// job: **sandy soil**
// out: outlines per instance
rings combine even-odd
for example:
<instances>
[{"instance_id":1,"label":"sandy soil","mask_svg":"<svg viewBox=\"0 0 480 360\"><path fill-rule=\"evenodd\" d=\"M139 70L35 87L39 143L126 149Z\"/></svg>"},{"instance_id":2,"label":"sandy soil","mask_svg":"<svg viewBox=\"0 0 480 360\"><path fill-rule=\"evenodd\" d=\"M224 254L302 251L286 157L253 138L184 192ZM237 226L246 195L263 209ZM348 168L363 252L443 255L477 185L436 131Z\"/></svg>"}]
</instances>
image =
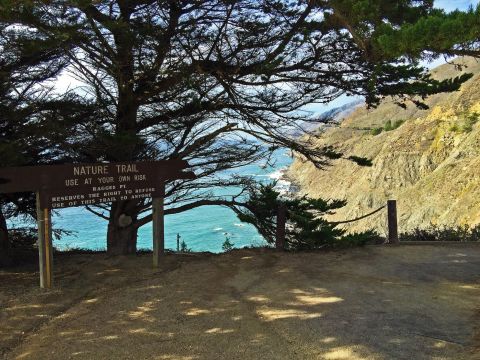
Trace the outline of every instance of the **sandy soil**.
<instances>
[{"instance_id":1,"label":"sandy soil","mask_svg":"<svg viewBox=\"0 0 480 360\"><path fill-rule=\"evenodd\" d=\"M37 276L32 269L22 268L0 272L0 358L13 359L154 359L174 360L256 359L480 359L480 329L474 329L480 322L480 245L459 247L418 246L374 247L326 253L285 254L267 250L242 250L223 255L167 255L160 269L151 269L151 257L147 255L129 258L108 258L104 255L70 255L56 258L56 290L44 291L37 288Z\"/></svg>"}]
</instances>

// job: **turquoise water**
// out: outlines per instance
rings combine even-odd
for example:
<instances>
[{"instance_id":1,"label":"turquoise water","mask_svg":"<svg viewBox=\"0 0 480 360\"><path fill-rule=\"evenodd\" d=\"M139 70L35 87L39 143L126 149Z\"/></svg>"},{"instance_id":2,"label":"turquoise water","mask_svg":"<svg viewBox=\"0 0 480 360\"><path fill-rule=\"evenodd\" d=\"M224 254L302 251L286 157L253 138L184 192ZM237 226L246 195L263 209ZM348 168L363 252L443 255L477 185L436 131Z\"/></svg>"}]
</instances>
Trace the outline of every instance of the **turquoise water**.
<instances>
[{"instance_id":1,"label":"turquoise water","mask_svg":"<svg viewBox=\"0 0 480 360\"><path fill-rule=\"evenodd\" d=\"M178 233L192 251L200 251L221 252L223 243L227 235L233 243L235 248L240 248L246 246L257 246L266 245L265 241L253 226L240 222L233 211L227 208L216 206L204 206L183 213L165 216L165 233L166 249L176 249L176 237ZM53 226L59 228L70 231L74 233L54 242L54 246L60 249L73 248L106 249L106 241L107 221L92 214L82 207L61 209L53 219ZM242 175L254 175L259 181L268 182L278 177L279 170L286 168L292 161L283 149L275 154L276 162L275 167L262 168L256 165L247 166L235 171ZM138 238L138 249L152 249L152 226L150 222L139 229ZM224 193L229 189L217 189L217 193Z\"/></svg>"}]
</instances>

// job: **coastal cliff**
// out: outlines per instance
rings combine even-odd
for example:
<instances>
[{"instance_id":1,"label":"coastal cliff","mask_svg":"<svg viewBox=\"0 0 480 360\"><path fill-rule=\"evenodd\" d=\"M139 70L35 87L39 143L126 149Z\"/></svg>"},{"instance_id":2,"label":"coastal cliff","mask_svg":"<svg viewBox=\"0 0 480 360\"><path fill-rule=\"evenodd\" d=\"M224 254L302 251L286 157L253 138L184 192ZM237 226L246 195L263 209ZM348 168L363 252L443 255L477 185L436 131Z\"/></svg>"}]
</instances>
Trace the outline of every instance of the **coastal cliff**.
<instances>
[{"instance_id":1,"label":"coastal cliff","mask_svg":"<svg viewBox=\"0 0 480 360\"><path fill-rule=\"evenodd\" d=\"M320 170L297 156L287 172L288 178L298 185L301 194L329 199L346 199L349 204L332 217L334 221L355 218L371 211L386 203L386 199L396 199L398 203L399 223L400 231L405 231L418 227L426 227L430 225L474 225L480 223L480 61L465 57L454 62L465 66L460 70L449 63L432 70L433 76L440 79L458 76L464 71L475 75L456 92L433 95L425 101L430 109L424 111L410 104L405 110L388 99L375 109L368 109L360 105L336 127L327 129L315 143L316 146L331 145L341 150L348 156L353 155L366 157L372 160L373 167L361 167L348 160L333 161L330 167ZM384 211L371 217L352 224L350 230L360 230L375 228L382 232L386 229L386 216Z\"/></svg>"}]
</instances>

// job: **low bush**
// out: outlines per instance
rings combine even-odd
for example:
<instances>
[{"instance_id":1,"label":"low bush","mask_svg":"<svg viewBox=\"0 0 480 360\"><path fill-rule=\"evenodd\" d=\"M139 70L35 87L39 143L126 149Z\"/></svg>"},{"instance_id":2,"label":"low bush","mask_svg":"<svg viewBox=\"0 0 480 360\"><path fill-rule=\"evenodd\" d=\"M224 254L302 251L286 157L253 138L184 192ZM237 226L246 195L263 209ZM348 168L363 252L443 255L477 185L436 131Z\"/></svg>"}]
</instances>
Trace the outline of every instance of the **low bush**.
<instances>
[{"instance_id":1,"label":"low bush","mask_svg":"<svg viewBox=\"0 0 480 360\"><path fill-rule=\"evenodd\" d=\"M38 260L38 249L36 244L37 240L37 229L35 228L26 227L22 228L8 229L9 251L9 265L15 265L27 263L32 263Z\"/></svg>"},{"instance_id":2,"label":"low bush","mask_svg":"<svg viewBox=\"0 0 480 360\"><path fill-rule=\"evenodd\" d=\"M464 120L463 130L465 133L469 133L470 132L473 130L473 126L478 122L480 118L480 114L479 114L475 112L465 116L465 122Z\"/></svg>"},{"instance_id":3,"label":"low bush","mask_svg":"<svg viewBox=\"0 0 480 360\"><path fill-rule=\"evenodd\" d=\"M224 243L222 245L222 250L225 252L231 251L233 248L235 244L232 242L231 242L229 237L227 236L226 235Z\"/></svg>"},{"instance_id":4,"label":"low bush","mask_svg":"<svg viewBox=\"0 0 480 360\"><path fill-rule=\"evenodd\" d=\"M392 122L393 121L389 120L384 123L383 127L378 127L371 129L370 133L375 136L378 135L384 131L387 132L392 131L400 127L405 121L406 120L397 120L392 123Z\"/></svg>"},{"instance_id":5,"label":"low bush","mask_svg":"<svg viewBox=\"0 0 480 360\"><path fill-rule=\"evenodd\" d=\"M452 133L453 132L457 133L461 131L460 127L456 124L452 124L449 129Z\"/></svg>"},{"instance_id":6,"label":"low bush","mask_svg":"<svg viewBox=\"0 0 480 360\"><path fill-rule=\"evenodd\" d=\"M328 200L308 198L304 197L283 200L286 206L286 223L285 246L287 250L310 250L324 248L338 248L358 246L377 241L380 236L372 231L354 234L346 234L344 229L338 228L338 224L327 221L323 216L332 214L338 209L346 205L345 200ZM275 244L276 236L276 229L277 211L281 200L278 193L274 188L274 184L260 185L250 190L250 196L245 208L249 210L237 209L237 214L240 220L254 225L270 245Z\"/></svg>"},{"instance_id":7,"label":"low bush","mask_svg":"<svg viewBox=\"0 0 480 360\"><path fill-rule=\"evenodd\" d=\"M375 230L368 230L363 232L358 232L347 234L341 237L337 243L337 247L340 248L356 247L360 246L377 244L381 244L385 243L386 239L378 234Z\"/></svg>"},{"instance_id":8,"label":"low bush","mask_svg":"<svg viewBox=\"0 0 480 360\"><path fill-rule=\"evenodd\" d=\"M396 120L393 124L391 120L388 120L384 125L384 131L389 132L387 131L392 131L400 127L404 122L404 120Z\"/></svg>"},{"instance_id":9,"label":"low bush","mask_svg":"<svg viewBox=\"0 0 480 360\"><path fill-rule=\"evenodd\" d=\"M189 248L188 247L185 241L183 239L180 244L180 252L184 253L191 252L193 251Z\"/></svg>"},{"instance_id":10,"label":"low bush","mask_svg":"<svg viewBox=\"0 0 480 360\"><path fill-rule=\"evenodd\" d=\"M424 229L416 228L410 231L399 234L399 241L444 241L467 242L480 242L480 224L472 228L467 225L448 227L443 227L432 225Z\"/></svg>"}]
</instances>

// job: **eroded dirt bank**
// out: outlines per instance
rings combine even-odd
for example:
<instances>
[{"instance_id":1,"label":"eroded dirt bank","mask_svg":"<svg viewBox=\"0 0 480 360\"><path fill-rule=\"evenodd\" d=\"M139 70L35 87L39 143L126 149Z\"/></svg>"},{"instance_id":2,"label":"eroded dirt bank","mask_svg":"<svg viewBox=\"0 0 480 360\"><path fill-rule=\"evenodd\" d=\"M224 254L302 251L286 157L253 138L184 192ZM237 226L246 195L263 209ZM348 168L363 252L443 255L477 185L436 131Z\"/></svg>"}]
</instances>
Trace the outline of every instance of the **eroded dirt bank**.
<instances>
[{"instance_id":1,"label":"eroded dirt bank","mask_svg":"<svg viewBox=\"0 0 480 360\"><path fill-rule=\"evenodd\" d=\"M58 257L56 261L56 290L50 291L37 290L37 274L25 268L0 272L0 358L15 359L260 359L480 359L479 348L475 349L480 306L480 246L445 247L431 246L369 247L339 252L290 254L282 254L266 250L242 250L223 255L180 256L167 255L160 269L152 270L150 256L108 259L105 255L77 255Z\"/></svg>"}]
</instances>

